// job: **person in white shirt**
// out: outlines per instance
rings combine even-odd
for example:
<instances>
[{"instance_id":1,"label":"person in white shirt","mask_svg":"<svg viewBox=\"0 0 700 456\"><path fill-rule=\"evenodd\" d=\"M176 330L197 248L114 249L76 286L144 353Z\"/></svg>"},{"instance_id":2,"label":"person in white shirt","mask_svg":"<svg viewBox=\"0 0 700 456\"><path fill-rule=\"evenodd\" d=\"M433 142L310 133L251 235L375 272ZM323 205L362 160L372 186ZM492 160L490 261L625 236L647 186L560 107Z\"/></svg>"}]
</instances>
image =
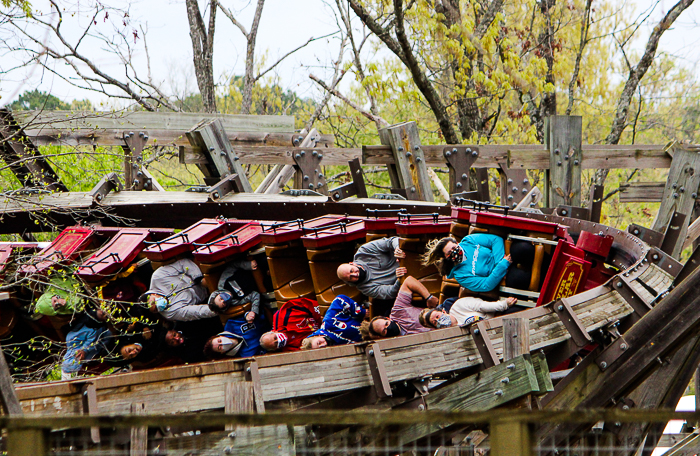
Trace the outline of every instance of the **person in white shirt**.
<instances>
[{"instance_id":1,"label":"person in white shirt","mask_svg":"<svg viewBox=\"0 0 700 456\"><path fill-rule=\"evenodd\" d=\"M516 303L517 299L513 297L506 298L498 301L486 301L482 299L474 297L465 297L456 300L450 309L449 314L441 310L427 308L421 311L419 318L419 322L424 326L428 328L440 329L455 326L465 326L481 320L494 317L497 312L503 312Z\"/></svg>"}]
</instances>

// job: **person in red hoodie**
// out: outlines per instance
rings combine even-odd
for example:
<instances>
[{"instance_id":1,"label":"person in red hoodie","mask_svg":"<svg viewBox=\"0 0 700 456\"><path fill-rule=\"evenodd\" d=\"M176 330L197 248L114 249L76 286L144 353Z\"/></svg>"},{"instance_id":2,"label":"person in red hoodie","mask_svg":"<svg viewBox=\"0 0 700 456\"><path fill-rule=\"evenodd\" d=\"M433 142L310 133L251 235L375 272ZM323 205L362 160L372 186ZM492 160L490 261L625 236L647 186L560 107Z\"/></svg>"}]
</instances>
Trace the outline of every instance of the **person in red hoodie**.
<instances>
[{"instance_id":1,"label":"person in red hoodie","mask_svg":"<svg viewBox=\"0 0 700 456\"><path fill-rule=\"evenodd\" d=\"M274 315L272 323L273 330L266 333L261 336L260 341L261 346L268 352L277 351L285 352L292 351L299 351L302 341L310 334L319 329L323 319L319 312L317 301L305 298L297 298L286 302L282 306Z\"/></svg>"}]
</instances>

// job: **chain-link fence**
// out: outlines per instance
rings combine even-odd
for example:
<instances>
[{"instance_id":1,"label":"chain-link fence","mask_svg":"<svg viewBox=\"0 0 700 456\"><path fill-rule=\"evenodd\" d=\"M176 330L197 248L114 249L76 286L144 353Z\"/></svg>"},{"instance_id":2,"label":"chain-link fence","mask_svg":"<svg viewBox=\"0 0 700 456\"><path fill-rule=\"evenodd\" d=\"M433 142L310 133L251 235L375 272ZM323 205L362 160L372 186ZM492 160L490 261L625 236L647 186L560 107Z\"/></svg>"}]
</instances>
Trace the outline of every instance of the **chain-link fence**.
<instances>
[{"instance_id":1,"label":"chain-link fence","mask_svg":"<svg viewBox=\"0 0 700 456\"><path fill-rule=\"evenodd\" d=\"M700 418L700 414L657 411L537 411L501 409L482 413L444 413L411 411L367 412L270 413L257 415L199 414L195 415L39 418L0 418L3 427L2 450L11 456L74 455L134 456L159 455L185 456L200 455L460 455L530 456L538 455L634 455L646 448L648 455L658 446L672 447L670 454L695 454L700 446L700 434L695 432L693 424ZM662 435L666 421L679 418L685 425L682 433L669 438Z\"/></svg>"}]
</instances>

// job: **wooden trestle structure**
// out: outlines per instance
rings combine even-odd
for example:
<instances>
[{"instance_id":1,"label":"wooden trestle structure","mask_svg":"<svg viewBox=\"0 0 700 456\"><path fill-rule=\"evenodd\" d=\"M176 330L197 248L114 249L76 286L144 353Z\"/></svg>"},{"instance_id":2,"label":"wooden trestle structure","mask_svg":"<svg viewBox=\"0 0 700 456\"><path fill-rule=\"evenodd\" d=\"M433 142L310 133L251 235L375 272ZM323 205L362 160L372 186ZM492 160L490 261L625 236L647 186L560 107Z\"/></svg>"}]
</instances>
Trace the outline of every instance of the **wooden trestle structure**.
<instances>
[{"instance_id":1,"label":"wooden trestle structure","mask_svg":"<svg viewBox=\"0 0 700 456\"><path fill-rule=\"evenodd\" d=\"M367 198L357 177L352 186L318 194L276 195L245 192L245 183L234 179L236 159L219 165L210 157L202 166L210 187L208 192L113 191L118 185L106 178L91 193L58 192L42 195L5 195L2 199L0 233L21 232L34 225L35 217L46 217L59 226L75 225L76 215L87 220L99 213L129 220L137 225L182 229L206 216L279 221L339 214L361 217L370 209L406 209L408 213L452 215L450 206L426 201L427 177L410 166L422 169L438 161L462 153L466 158L459 161L448 160L453 194L460 188L473 197L484 196L484 186L468 187L466 174L480 160L482 169L495 165L502 174L502 182L525 181L523 169L553 165L548 192L552 214L510 212L511 216L568 227L568 234L576 240L584 233L610 238L612 247L603 262L616 270L598 286L515 314L481 321L471 326L305 352L226 360L41 384L15 385L16 397L23 415L53 417L76 415L131 414L136 409L152 414L197 412L260 413L275 411L353 410L482 411L500 407L537 408L559 410L612 407L649 409L673 407L700 363L700 272L696 271L700 255L696 252L685 265L676 260L683 245L693 241L697 223L690 223L700 173L688 173L699 156L694 148L674 146L672 160L665 148L654 146L619 147L617 155L607 156L604 148L581 147L580 137L560 137L553 126L551 147L517 146L421 146L410 125L402 124L381 134L385 145L362 150L363 163L384 163L391 167L392 185L409 200ZM671 169L659 216L653 227L630 226L627 232L598 224L600 189L594 189L589 208L580 209L580 181L558 170L564 160L568 168L593 167L633 159L636 167L662 163ZM649 431L658 425L605 423L614 441L634 441L648 452L657 444ZM540 439L569 435L592 426L543 424L536 429ZM288 147L279 165L294 165L301 186L310 165L293 158L300 148ZM396 436L404 442L422 440L439 427L406 428ZM182 158L200 153L208 143L207 134L191 134L192 149L183 144ZM502 187L502 197L515 205L534 194L526 184L523 191ZM551 376L549 372L577 353L585 357L571 370ZM289 427L290 438L298 446L310 438L305 427ZM253 146L277 153L283 146L259 145L242 147L253 157ZM328 139L323 165L333 161L332 139ZM140 181L135 177L133 189L155 189L156 184ZM278 432L273 436L259 435L261 445L280 440ZM28 136L24 140L55 138L56 133ZM16 400L6 388L2 392L5 405ZM319 173L311 181L317 191L323 187ZM80 144L87 140L75 134L64 139ZM33 169L23 169L21 175L27 183ZM119 134L98 136L109 143ZM343 150L344 162L357 151ZM293 141L302 144L305 137L290 135ZM389 158L379 162L380 153L389 151ZM573 122L569 118L551 123Z\"/></svg>"}]
</instances>

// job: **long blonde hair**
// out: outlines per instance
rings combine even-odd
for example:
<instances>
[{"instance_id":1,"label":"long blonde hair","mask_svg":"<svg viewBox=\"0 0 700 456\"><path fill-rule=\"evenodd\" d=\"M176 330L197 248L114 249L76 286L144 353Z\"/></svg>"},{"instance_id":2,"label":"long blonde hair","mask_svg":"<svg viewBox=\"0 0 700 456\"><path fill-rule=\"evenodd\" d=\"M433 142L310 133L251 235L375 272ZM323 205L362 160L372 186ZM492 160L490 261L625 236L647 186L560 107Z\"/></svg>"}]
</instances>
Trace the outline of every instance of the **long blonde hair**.
<instances>
[{"instance_id":1,"label":"long blonde hair","mask_svg":"<svg viewBox=\"0 0 700 456\"><path fill-rule=\"evenodd\" d=\"M433 239L427 243L425 253L421 257L421 264L424 266L435 264L440 274L444 276L448 275L454 266L455 265L453 261L446 258L443 251L448 242L458 243L455 238L449 236L439 239Z\"/></svg>"}]
</instances>

